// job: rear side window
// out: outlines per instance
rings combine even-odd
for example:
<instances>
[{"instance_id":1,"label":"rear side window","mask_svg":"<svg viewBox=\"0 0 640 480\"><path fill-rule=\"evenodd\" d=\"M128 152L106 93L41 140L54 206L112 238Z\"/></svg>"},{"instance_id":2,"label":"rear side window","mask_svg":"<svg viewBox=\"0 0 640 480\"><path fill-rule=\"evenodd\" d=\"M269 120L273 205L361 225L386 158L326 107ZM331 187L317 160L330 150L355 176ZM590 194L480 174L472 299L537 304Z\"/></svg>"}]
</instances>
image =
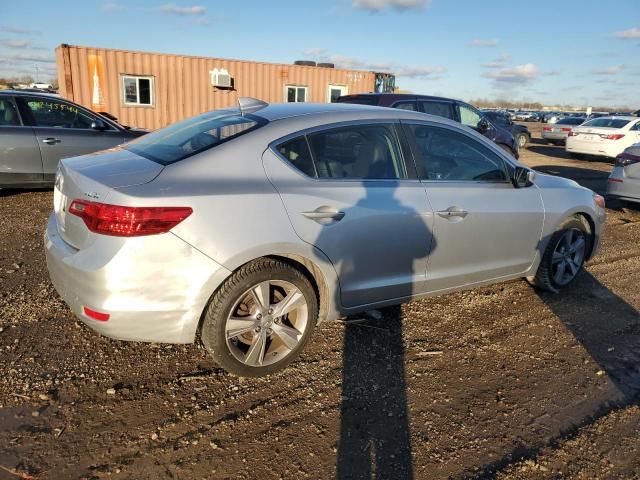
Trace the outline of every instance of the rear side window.
<instances>
[{"instance_id":1,"label":"rear side window","mask_svg":"<svg viewBox=\"0 0 640 480\"><path fill-rule=\"evenodd\" d=\"M589 127L593 127L612 128L616 129L621 128L627 125L630 121L630 120L610 118L603 117L591 120L583 124L582 126Z\"/></svg>"},{"instance_id":2,"label":"rear side window","mask_svg":"<svg viewBox=\"0 0 640 480\"><path fill-rule=\"evenodd\" d=\"M381 124L379 125L358 125L334 129L309 135L309 141L315 161L319 178L370 179L403 179L408 178L404 166L399 145L393 125Z\"/></svg>"},{"instance_id":3,"label":"rear side window","mask_svg":"<svg viewBox=\"0 0 640 480\"><path fill-rule=\"evenodd\" d=\"M278 146L277 149L281 156L295 168L305 174L312 177L316 177L316 172L314 164L307 142L306 137L299 137L284 143Z\"/></svg>"},{"instance_id":4,"label":"rear side window","mask_svg":"<svg viewBox=\"0 0 640 480\"><path fill-rule=\"evenodd\" d=\"M422 112L429 114L438 116L450 119L455 120L453 108L452 104L447 102L427 101L420 101L421 108Z\"/></svg>"},{"instance_id":5,"label":"rear side window","mask_svg":"<svg viewBox=\"0 0 640 480\"><path fill-rule=\"evenodd\" d=\"M21 125L20 120L16 106L13 103L9 98L0 98L0 126L17 126Z\"/></svg>"},{"instance_id":6,"label":"rear side window","mask_svg":"<svg viewBox=\"0 0 640 480\"><path fill-rule=\"evenodd\" d=\"M238 112L224 111L215 111L206 113L174 124L141 137L136 141L126 144L124 148L150 160L166 165L179 161L209 149L265 125L267 121L263 118L248 114L242 115Z\"/></svg>"},{"instance_id":7,"label":"rear side window","mask_svg":"<svg viewBox=\"0 0 640 480\"><path fill-rule=\"evenodd\" d=\"M408 126L408 131L414 142L414 148L416 152L416 160L420 164L421 178L426 180L457 181L475 181L502 182L507 180L504 163L500 157L467 135L444 128L415 124Z\"/></svg>"}]
</instances>

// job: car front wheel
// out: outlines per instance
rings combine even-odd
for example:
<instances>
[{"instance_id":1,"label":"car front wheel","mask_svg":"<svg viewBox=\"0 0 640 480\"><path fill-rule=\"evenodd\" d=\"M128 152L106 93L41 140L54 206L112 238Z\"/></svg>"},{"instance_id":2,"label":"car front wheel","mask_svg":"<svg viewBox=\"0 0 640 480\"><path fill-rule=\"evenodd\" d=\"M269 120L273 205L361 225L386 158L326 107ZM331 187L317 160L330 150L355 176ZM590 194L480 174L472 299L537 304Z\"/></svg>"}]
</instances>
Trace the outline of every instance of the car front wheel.
<instances>
[{"instance_id":1,"label":"car front wheel","mask_svg":"<svg viewBox=\"0 0 640 480\"><path fill-rule=\"evenodd\" d=\"M312 335L318 316L318 301L315 289L303 273L280 260L264 258L248 263L232 274L213 296L206 311L201 332L202 342L217 364L230 373L238 376L255 377L271 374L284 368L299 354Z\"/></svg>"},{"instance_id":2,"label":"car front wheel","mask_svg":"<svg viewBox=\"0 0 640 480\"><path fill-rule=\"evenodd\" d=\"M572 282L583 267L585 260L590 248L591 240L590 234L582 220L576 217L571 217L563 222L555 233L551 237L532 283L537 287L548 291L557 292Z\"/></svg>"}]
</instances>

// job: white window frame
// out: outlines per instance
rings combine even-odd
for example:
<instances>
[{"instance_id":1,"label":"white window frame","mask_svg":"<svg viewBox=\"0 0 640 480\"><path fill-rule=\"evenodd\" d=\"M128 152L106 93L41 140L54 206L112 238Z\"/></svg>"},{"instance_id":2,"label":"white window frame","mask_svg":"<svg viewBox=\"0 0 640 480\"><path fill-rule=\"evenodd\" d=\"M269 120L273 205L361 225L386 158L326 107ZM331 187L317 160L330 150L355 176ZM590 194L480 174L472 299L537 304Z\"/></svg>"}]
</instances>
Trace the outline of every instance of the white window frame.
<instances>
[{"instance_id":1,"label":"white window frame","mask_svg":"<svg viewBox=\"0 0 640 480\"><path fill-rule=\"evenodd\" d=\"M121 80L122 102L124 106L141 107L153 107L155 104L155 79L153 76L143 75L121 74ZM139 81L142 79L149 80L150 84L150 103L140 103L140 92ZM126 96L125 79L134 79L136 82L136 102L127 102Z\"/></svg>"},{"instance_id":2,"label":"white window frame","mask_svg":"<svg viewBox=\"0 0 640 480\"><path fill-rule=\"evenodd\" d=\"M340 96L349 95L348 91L349 91L348 85L330 84L329 84L327 88L327 103L331 103L331 90L334 89L340 89L341 93Z\"/></svg>"},{"instance_id":3,"label":"white window frame","mask_svg":"<svg viewBox=\"0 0 640 480\"><path fill-rule=\"evenodd\" d=\"M308 103L309 99L309 86L304 85L285 84L283 91L284 103ZM295 102L288 102L288 88L296 88L296 98ZM305 93L305 98L304 102L298 102L297 98L298 96L298 89L304 89Z\"/></svg>"}]
</instances>

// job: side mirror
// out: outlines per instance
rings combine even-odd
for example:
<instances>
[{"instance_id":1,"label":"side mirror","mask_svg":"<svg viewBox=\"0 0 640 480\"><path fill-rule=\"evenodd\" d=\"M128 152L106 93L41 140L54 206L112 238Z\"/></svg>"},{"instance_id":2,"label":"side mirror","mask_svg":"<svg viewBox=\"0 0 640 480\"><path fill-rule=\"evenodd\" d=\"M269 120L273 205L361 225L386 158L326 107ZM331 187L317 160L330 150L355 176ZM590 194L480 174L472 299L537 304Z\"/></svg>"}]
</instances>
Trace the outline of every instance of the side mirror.
<instances>
[{"instance_id":1,"label":"side mirror","mask_svg":"<svg viewBox=\"0 0 640 480\"><path fill-rule=\"evenodd\" d=\"M530 186L534 183L536 175L534 171L524 167L516 166L512 178L512 182L515 188L525 188Z\"/></svg>"},{"instance_id":2,"label":"side mirror","mask_svg":"<svg viewBox=\"0 0 640 480\"><path fill-rule=\"evenodd\" d=\"M107 125L100 119L96 118L91 124L91 129L92 129L99 131L103 131L107 129Z\"/></svg>"},{"instance_id":3,"label":"side mirror","mask_svg":"<svg viewBox=\"0 0 640 480\"><path fill-rule=\"evenodd\" d=\"M478 124L478 126L479 130L483 132L488 130L490 128L490 124L487 120L486 118L482 118Z\"/></svg>"}]
</instances>

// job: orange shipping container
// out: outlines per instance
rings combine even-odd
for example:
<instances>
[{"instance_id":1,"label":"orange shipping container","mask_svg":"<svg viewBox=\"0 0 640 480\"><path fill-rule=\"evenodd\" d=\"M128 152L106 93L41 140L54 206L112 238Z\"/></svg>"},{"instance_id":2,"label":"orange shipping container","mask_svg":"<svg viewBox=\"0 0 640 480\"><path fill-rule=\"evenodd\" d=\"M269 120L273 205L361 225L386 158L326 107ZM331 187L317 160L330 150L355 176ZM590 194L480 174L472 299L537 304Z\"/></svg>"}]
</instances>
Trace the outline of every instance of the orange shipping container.
<instances>
[{"instance_id":1,"label":"orange shipping container","mask_svg":"<svg viewBox=\"0 0 640 480\"><path fill-rule=\"evenodd\" d=\"M151 129L155 129L206 111L237 105L237 96L255 97L270 103L278 103L288 101L329 102L332 96L375 91L376 72L349 70L312 66L288 65L236 60L75 46L63 44L56 49L56 57L60 94L64 97L96 111L105 111L115 116L124 124ZM224 88L230 81L233 88Z\"/></svg>"}]
</instances>

